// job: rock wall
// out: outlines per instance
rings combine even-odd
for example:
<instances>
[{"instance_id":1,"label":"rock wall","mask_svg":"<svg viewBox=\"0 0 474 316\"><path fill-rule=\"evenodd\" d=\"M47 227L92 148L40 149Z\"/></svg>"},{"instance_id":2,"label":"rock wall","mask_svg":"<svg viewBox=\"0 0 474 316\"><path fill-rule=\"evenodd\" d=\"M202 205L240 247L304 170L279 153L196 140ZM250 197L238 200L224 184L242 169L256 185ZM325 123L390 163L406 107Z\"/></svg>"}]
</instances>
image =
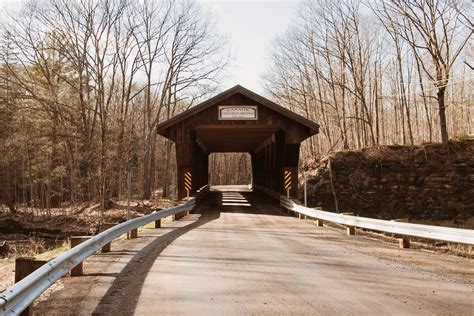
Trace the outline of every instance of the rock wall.
<instances>
[{"instance_id":1,"label":"rock wall","mask_svg":"<svg viewBox=\"0 0 474 316\"><path fill-rule=\"evenodd\" d=\"M340 212L353 212L361 216L386 219L399 218L439 220L455 220L464 221L474 216L474 139L460 142L452 142L447 150L438 144L423 145L414 147L398 146L384 146L351 151L344 151L322 156L303 162L303 168L308 172L308 204L313 207L322 206L324 210L335 211L335 204L330 177L330 168L332 172L333 184ZM300 178L300 185L304 179Z\"/></svg>"}]
</instances>

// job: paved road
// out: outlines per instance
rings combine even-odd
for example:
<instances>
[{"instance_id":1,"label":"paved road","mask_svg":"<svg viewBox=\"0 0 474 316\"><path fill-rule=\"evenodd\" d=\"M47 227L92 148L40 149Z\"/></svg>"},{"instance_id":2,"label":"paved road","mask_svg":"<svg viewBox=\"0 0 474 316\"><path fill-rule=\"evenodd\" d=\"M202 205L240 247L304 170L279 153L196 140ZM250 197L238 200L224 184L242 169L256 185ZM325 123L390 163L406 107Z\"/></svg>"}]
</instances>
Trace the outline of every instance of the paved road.
<instances>
[{"instance_id":1,"label":"paved road","mask_svg":"<svg viewBox=\"0 0 474 316\"><path fill-rule=\"evenodd\" d=\"M345 236L340 230L329 228L319 228L310 222L283 215L277 206L251 192L213 191L203 202L197 211L203 215L191 215L189 221L195 220L193 228L175 239L155 257L143 281L135 303L135 315L223 315L246 314L331 314L442 315L474 315L474 285L470 271L459 278L443 272L443 263L430 261L442 260L443 256L437 258L437 254L424 254L419 250L401 250L392 245L387 246L382 242L359 236ZM446 261L446 271L456 271L456 266Z\"/></svg>"}]
</instances>

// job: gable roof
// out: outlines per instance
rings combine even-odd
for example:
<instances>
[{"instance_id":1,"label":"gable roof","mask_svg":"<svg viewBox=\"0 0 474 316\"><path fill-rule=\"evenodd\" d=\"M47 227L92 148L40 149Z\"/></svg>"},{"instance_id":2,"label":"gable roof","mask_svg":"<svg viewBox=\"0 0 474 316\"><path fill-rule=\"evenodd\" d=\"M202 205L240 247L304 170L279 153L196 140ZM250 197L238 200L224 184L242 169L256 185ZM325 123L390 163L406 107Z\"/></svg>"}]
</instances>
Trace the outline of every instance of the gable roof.
<instances>
[{"instance_id":1,"label":"gable roof","mask_svg":"<svg viewBox=\"0 0 474 316\"><path fill-rule=\"evenodd\" d=\"M319 125L271 101L239 85L233 87L201 103L173 117L172 118L157 125L157 132L161 134L163 132L169 127L198 113L206 109L231 96L239 93L258 103L259 104L277 112L284 116L293 120L310 129L311 133L318 133L319 129Z\"/></svg>"}]
</instances>

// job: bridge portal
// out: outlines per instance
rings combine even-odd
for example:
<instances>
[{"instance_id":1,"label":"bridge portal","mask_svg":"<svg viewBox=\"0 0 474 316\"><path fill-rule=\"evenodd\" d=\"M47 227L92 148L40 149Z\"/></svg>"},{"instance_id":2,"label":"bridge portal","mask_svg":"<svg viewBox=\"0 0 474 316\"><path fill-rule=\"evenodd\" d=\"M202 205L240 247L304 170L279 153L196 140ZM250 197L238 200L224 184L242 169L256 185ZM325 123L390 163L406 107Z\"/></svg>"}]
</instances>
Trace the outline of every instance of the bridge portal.
<instances>
[{"instance_id":1,"label":"bridge portal","mask_svg":"<svg viewBox=\"0 0 474 316\"><path fill-rule=\"evenodd\" d=\"M208 183L208 172L209 154L216 152L247 152L251 155L253 183L266 187L277 192L283 193L290 187L290 196L297 196L297 181L300 144L304 140L319 132L319 125L239 85L238 85L162 123L157 126L157 133L175 142L176 148L178 198L181 199L196 192L200 188Z\"/></svg>"}]
</instances>

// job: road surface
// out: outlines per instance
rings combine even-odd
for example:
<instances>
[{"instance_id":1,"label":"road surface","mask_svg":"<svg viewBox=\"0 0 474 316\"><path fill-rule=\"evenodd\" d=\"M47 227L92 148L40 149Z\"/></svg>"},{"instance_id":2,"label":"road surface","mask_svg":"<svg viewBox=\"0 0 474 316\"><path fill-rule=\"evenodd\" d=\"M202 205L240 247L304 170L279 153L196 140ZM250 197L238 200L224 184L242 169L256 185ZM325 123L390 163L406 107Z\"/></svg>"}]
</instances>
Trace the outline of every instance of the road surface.
<instances>
[{"instance_id":1,"label":"road surface","mask_svg":"<svg viewBox=\"0 0 474 316\"><path fill-rule=\"evenodd\" d=\"M314 315L318 314L367 315L474 315L473 260L416 249L398 249L397 245L365 236L346 236L343 230L317 227L309 220L301 220L285 215L273 201L246 190L234 191L221 190L212 192L202 201L195 214L190 215L163 236L144 235L142 243L134 245L136 254L127 259L119 259L102 268L116 273L103 274L96 272L75 282L75 286L64 281L63 289L51 297L57 309L82 300L80 307L68 309L72 314L164 315L212 315L283 314ZM99 255L89 260L96 263L110 257Z\"/></svg>"}]
</instances>

